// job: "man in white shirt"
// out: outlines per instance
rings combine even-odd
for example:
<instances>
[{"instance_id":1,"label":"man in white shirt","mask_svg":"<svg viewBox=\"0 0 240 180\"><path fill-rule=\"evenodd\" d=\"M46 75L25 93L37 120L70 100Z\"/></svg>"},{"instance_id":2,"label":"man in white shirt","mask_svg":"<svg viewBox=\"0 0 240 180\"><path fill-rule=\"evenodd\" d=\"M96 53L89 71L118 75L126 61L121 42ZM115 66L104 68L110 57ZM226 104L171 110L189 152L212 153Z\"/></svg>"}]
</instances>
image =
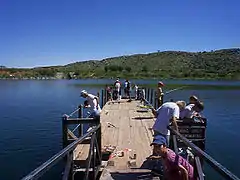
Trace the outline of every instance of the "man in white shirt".
<instances>
[{"instance_id":1,"label":"man in white shirt","mask_svg":"<svg viewBox=\"0 0 240 180\"><path fill-rule=\"evenodd\" d=\"M170 130L169 132L168 127L169 126L171 122L175 128L178 132L178 128L176 120L179 118L180 110L183 110L181 109L185 108L185 102L183 101L177 101L176 103L174 102L167 102L165 103L156 110L153 107L152 110L153 113L157 118L152 128L154 131L154 136L159 135L161 135L167 139L165 140L169 143Z\"/></svg>"},{"instance_id":2,"label":"man in white shirt","mask_svg":"<svg viewBox=\"0 0 240 180\"><path fill-rule=\"evenodd\" d=\"M86 98L86 99L88 103L90 112L90 116L88 117L95 117L100 115L101 109L99 103L98 97L88 93L88 92L84 90L82 91L81 92L81 97Z\"/></svg>"},{"instance_id":3,"label":"man in white shirt","mask_svg":"<svg viewBox=\"0 0 240 180\"><path fill-rule=\"evenodd\" d=\"M121 94L120 96L121 92L121 84L119 79L117 79L114 84L115 88L117 92L117 100L120 100L121 98Z\"/></svg>"}]
</instances>

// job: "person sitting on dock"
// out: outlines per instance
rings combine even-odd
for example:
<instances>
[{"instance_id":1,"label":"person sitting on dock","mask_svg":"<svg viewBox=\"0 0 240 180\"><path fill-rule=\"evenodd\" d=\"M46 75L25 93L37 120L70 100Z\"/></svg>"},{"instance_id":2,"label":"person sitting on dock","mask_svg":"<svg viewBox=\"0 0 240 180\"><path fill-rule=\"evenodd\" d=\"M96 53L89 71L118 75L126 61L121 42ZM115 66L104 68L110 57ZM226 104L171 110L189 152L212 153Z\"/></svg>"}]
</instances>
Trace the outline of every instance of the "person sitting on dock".
<instances>
[{"instance_id":1,"label":"person sitting on dock","mask_svg":"<svg viewBox=\"0 0 240 180\"><path fill-rule=\"evenodd\" d=\"M153 155L148 158L149 159L155 159L157 158L162 161L162 162L164 169L164 175L166 179L171 180L195 180L194 175L194 169L192 165L185 159L181 156L177 154L173 151L170 149L166 147L166 140L163 136L159 135L155 136L152 143L151 142L151 146L153 146Z\"/></svg>"},{"instance_id":2,"label":"person sitting on dock","mask_svg":"<svg viewBox=\"0 0 240 180\"><path fill-rule=\"evenodd\" d=\"M83 90L81 92L81 97L85 98L87 99L88 107L89 109L90 107L90 116L88 116L92 118L100 115L101 109L99 103L98 97L88 93L87 91ZM86 104L86 103L87 102L83 103Z\"/></svg>"},{"instance_id":3,"label":"person sitting on dock","mask_svg":"<svg viewBox=\"0 0 240 180\"><path fill-rule=\"evenodd\" d=\"M172 123L175 129L178 131L178 128L176 120L179 118L180 110L184 109L185 107L185 102L183 101L177 101L176 103L174 102L167 102L165 103L156 110L152 107L152 111L155 116L157 118L152 128L154 132L154 136L161 135L165 137L167 142L167 144L169 144L169 140L170 132L168 129L169 124Z\"/></svg>"}]
</instances>

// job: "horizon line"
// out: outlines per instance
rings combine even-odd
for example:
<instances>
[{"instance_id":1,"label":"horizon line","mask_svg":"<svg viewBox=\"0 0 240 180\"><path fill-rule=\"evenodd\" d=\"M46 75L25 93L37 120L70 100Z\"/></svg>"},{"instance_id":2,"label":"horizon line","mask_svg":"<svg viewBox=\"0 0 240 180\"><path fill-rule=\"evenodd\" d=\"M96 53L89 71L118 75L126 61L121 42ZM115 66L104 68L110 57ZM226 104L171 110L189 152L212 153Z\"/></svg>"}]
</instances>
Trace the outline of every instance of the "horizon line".
<instances>
[{"instance_id":1,"label":"horizon line","mask_svg":"<svg viewBox=\"0 0 240 180\"><path fill-rule=\"evenodd\" d=\"M108 56L101 58L91 58L87 60L74 60L74 62L70 63L54 65L38 65L31 67L10 67L0 64L1 69L3 67L7 69L28 69L43 68L52 67L61 66L65 66L71 64L77 63L79 62L96 61L100 61L105 60L110 58L114 58L126 56L140 55L144 55L154 53L173 52L177 52L194 53L211 52L213 52L223 50L240 50L240 47L234 47L230 48L225 48L210 50L194 51L176 50L158 50L149 52L141 53L124 54L120 55L112 56Z\"/></svg>"}]
</instances>

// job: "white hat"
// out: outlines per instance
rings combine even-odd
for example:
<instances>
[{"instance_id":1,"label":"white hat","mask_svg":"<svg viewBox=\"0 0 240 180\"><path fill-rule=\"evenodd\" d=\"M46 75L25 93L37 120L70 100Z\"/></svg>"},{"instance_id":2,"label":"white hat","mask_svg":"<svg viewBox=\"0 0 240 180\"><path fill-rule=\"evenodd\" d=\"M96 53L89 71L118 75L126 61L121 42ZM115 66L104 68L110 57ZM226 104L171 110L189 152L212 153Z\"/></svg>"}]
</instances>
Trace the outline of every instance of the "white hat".
<instances>
[{"instance_id":1,"label":"white hat","mask_svg":"<svg viewBox=\"0 0 240 180\"><path fill-rule=\"evenodd\" d=\"M89 95L88 94L86 90L82 90L81 92L81 96L85 95Z\"/></svg>"}]
</instances>

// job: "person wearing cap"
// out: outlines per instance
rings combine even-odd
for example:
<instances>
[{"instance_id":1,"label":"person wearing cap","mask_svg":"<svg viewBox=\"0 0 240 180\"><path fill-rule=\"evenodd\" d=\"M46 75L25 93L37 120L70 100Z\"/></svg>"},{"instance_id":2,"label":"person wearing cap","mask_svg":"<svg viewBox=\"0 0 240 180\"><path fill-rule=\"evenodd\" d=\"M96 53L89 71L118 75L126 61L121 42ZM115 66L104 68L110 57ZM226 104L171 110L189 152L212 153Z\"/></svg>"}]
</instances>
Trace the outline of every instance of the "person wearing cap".
<instances>
[{"instance_id":1,"label":"person wearing cap","mask_svg":"<svg viewBox=\"0 0 240 180\"><path fill-rule=\"evenodd\" d=\"M162 81L160 81L158 82L157 93L157 97L156 95L157 99L157 107L159 107L163 104L162 99L163 101L162 97L164 94L162 88L164 85Z\"/></svg>"},{"instance_id":2,"label":"person wearing cap","mask_svg":"<svg viewBox=\"0 0 240 180\"><path fill-rule=\"evenodd\" d=\"M203 111L204 107L203 103L199 101L197 97L195 96L190 96L189 100L189 104L180 112L180 119L188 118L192 118L194 116L200 116L199 112Z\"/></svg>"},{"instance_id":3,"label":"person wearing cap","mask_svg":"<svg viewBox=\"0 0 240 180\"><path fill-rule=\"evenodd\" d=\"M87 91L83 90L81 92L81 97L86 98L86 99L88 106L86 107L88 107L90 111L90 116L88 117L95 117L100 115L101 109L99 103L98 97L88 93ZM85 103L86 105L86 102Z\"/></svg>"},{"instance_id":4,"label":"person wearing cap","mask_svg":"<svg viewBox=\"0 0 240 180\"><path fill-rule=\"evenodd\" d=\"M191 95L189 98L189 104L194 104L198 102L199 100L198 99L195 95Z\"/></svg>"},{"instance_id":5,"label":"person wearing cap","mask_svg":"<svg viewBox=\"0 0 240 180\"><path fill-rule=\"evenodd\" d=\"M161 135L156 135L158 136L155 136L152 143L151 142L151 146L153 146L153 155L152 155L147 159L153 159L157 158L161 160L164 168L164 175L166 179L171 180L195 180L194 175L194 169L192 165L185 159L181 156L177 154L173 151L170 149L166 147L166 142L165 138Z\"/></svg>"},{"instance_id":6,"label":"person wearing cap","mask_svg":"<svg viewBox=\"0 0 240 180\"><path fill-rule=\"evenodd\" d=\"M167 102L165 103L156 110L152 107L152 111L156 118L156 120L152 128L154 132L154 136L161 135L164 137L165 137L167 144L169 144L169 140L170 132L168 129L168 127L172 122L174 129L178 131L178 128L176 120L179 118L180 110L184 109L186 104L184 101L179 101L175 102Z\"/></svg>"}]
</instances>

